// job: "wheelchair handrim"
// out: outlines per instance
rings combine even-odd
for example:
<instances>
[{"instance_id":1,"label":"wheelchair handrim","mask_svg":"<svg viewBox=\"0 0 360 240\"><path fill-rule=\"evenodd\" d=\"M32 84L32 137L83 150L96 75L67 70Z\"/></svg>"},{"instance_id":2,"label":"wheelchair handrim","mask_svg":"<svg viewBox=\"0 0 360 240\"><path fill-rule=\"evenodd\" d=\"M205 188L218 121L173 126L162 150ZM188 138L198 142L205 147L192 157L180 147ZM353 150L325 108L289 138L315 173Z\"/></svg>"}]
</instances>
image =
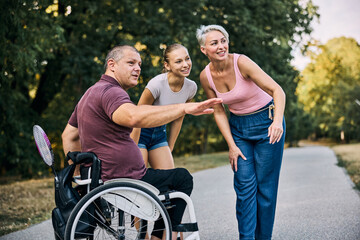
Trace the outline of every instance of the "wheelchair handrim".
<instances>
[{"instance_id":1,"label":"wheelchair handrim","mask_svg":"<svg viewBox=\"0 0 360 240\"><path fill-rule=\"evenodd\" d=\"M88 197L91 192L86 195L79 201L78 205L82 204L82 206L76 214L76 216L73 222L78 222L82 214L90 204L102 195L114 191L121 190L132 191L141 195L147 196L156 206L160 212L160 215L167 216L167 212L165 213L163 208L155 199L155 198L159 199L155 195L146 189L142 187L135 184L129 183L123 184L125 183L112 183L107 185L103 185L93 190L95 193L97 190L97 193L90 197ZM165 229L169 229L169 233L167 233L166 239L171 239L171 225L168 221L164 221L165 225ZM74 223L71 227L70 237L75 236L76 226Z\"/></svg>"}]
</instances>

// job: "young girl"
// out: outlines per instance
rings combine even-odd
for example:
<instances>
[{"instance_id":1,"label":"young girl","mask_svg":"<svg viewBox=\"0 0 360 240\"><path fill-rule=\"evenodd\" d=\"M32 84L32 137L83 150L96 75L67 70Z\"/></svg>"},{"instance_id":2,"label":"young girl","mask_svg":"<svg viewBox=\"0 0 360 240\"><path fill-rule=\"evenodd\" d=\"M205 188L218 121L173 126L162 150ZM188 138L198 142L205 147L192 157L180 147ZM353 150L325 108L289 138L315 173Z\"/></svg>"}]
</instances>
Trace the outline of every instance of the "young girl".
<instances>
[{"instance_id":1,"label":"young girl","mask_svg":"<svg viewBox=\"0 0 360 240\"><path fill-rule=\"evenodd\" d=\"M195 95L197 90L197 86L195 82L187 78L191 72L192 63L187 49L182 44L172 44L165 49L163 56L164 66L163 73L156 76L149 81L139 100L138 105L165 105L183 103L191 101ZM174 163L172 155L172 151L180 131L184 116L172 122L171 122L168 140L166 133L166 125L158 127L152 128L134 129L131 136L138 145L142 153L146 166L148 162L153 169L170 169L174 168Z\"/></svg>"}]
</instances>

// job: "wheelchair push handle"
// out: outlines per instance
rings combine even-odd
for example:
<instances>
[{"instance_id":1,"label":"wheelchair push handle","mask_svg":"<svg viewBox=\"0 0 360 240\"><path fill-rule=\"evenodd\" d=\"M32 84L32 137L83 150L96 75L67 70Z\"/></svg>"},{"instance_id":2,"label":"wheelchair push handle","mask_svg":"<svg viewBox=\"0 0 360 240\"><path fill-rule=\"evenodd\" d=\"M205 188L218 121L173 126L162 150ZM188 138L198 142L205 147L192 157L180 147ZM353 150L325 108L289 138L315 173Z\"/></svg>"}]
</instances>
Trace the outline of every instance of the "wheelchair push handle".
<instances>
[{"instance_id":1,"label":"wheelchair push handle","mask_svg":"<svg viewBox=\"0 0 360 240\"><path fill-rule=\"evenodd\" d=\"M96 155L90 152L81 152L83 153L79 153L76 158L76 164L86 163L90 163L93 162L96 157Z\"/></svg>"},{"instance_id":2,"label":"wheelchair push handle","mask_svg":"<svg viewBox=\"0 0 360 240\"><path fill-rule=\"evenodd\" d=\"M76 151L72 152L68 152L66 156L66 159L67 161L70 160L76 165L84 163L93 163L97 158L97 157L94 153L90 152L83 152Z\"/></svg>"}]
</instances>

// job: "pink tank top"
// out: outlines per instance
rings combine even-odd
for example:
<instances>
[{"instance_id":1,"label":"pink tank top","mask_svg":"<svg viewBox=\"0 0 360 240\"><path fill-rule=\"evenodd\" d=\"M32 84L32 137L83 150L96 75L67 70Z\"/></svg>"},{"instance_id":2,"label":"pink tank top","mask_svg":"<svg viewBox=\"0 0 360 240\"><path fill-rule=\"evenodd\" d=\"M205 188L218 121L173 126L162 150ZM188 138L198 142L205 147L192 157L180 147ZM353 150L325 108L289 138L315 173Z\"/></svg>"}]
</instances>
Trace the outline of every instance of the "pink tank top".
<instances>
[{"instance_id":1,"label":"pink tank top","mask_svg":"<svg viewBox=\"0 0 360 240\"><path fill-rule=\"evenodd\" d=\"M225 93L221 93L217 91L210 72L209 64L205 68L206 75L211 88L213 89L216 94L217 98L222 98L224 104L228 105L230 111L235 114L245 114L253 112L263 107L272 100L272 97L255 84L251 79L245 79L240 72L237 62L240 55L234 53L234 66L236 79L236 83L233 89Z\"/></svg>"}]
</instances>

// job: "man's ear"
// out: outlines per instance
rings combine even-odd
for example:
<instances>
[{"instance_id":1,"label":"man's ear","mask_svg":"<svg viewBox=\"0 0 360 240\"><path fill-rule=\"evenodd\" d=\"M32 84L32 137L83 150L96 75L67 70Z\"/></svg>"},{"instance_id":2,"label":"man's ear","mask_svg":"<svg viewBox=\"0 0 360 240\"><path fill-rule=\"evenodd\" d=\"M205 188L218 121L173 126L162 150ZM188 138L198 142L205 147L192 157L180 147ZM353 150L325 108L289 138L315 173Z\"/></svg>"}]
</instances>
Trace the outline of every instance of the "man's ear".
<instances>
[{"instance_id":1,"label":"man's ear","mask_svg":"<svg viewBox=\"0 0 360 240\"><path fill-rule=\"evenodd\" d=\"M115 65L116 63L114 59L110 58L107 62L108 69L113 72L115 71Z\"/></svg>"}]
</instances>

